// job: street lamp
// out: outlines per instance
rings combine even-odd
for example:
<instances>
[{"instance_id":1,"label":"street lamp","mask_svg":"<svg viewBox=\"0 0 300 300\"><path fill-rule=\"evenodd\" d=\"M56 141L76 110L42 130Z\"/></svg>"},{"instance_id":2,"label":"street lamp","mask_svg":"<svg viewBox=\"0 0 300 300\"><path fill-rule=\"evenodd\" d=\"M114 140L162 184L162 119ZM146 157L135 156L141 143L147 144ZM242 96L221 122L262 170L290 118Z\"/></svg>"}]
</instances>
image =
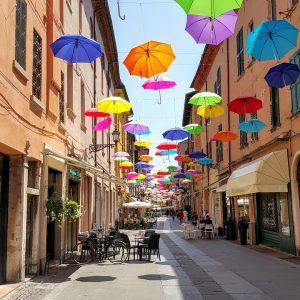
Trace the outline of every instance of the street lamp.
<instances>
[{"instance_id":1,"label":"street lamp","mask_svg":"<svg viewBox=\"0 0 300 300\"><path fill-rule=\"evenodd\" d=\"M116 145L119 141L120 132L115 128L113 132L111 133L113 142L115 143L111 144L90 144L89 147L89 151L92 152L96 152L104 149L110 147L112 148L116 146Z\"/></svg>"}]
</instances>

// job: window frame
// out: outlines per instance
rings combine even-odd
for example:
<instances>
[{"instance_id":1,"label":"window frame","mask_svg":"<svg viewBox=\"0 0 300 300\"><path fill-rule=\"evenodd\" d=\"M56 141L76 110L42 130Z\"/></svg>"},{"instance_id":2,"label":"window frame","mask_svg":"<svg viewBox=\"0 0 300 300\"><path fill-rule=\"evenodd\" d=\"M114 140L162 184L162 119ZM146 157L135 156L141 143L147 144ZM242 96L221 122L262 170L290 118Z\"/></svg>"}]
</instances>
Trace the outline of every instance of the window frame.
<instances>
[{"instance_id":1,"label":"window frame","mask_svg":"<svg viewBox=\"0 0 300 300\"><path fill-rule=\"evenodd\" d=\"M300 78L298 78L298 79L294 84L290 85L291 97L291 114L294 115L300 112ZM292 63L297 64L300 68L300 49L299 49L290 57L289 62ZM298 92L299 90L299 94Z\"/></svg>"},{"instance_id":2,"label":"window frame","mask_svg":"<svg viewBox=\"0 0 300 300\"><path fill-rule=\"evenodd\" d=\"M270 95L270 117L271 125L272 129L273 129L281 125L280 120L280 104L279 89L275 87L270 87L269 91Z\"/></svg>"},{"instance_id":3,"label":"window frame","mask_svg":"<svg viewBox=\"0 0 300 300\"><path fill-rule=\"evenodd\" d=\"M240 148L242 149L248 146L248 137L246 132L240 130ZM240 114L239 117L239 123L245 122L246 120L246 114Z\"/></svg>"},{"instance_id":4,"label":"window frame","mask_svg":"<svg viewBox=\"0 0 300 300\"><path fill-rule=\"evenodd\" d=\"M32 64L32 95L39 100L41 100L42 92L42 56L43 48L42 37L41 37L36 29L34 29L33 32L33 42L32 47L33 51ZM38 53L37 49L35 49L36 44L35 46L36 41L40 41L40 57L37 57ZM37 69L39 69L40 73L40 74L37 73ZM38 86L35 85L39 84L38 85Z\"/></svg>"},{"instance_id":5,"label":"window frame","mask_svg":"<svg viewBox=\"0 0 300 300\"><path fill-rule=\"evenodd\" d=\"M221 141L216 141L216 162L218 163L222 162L224 158L223 155L223 142ZM219 124L218 127L217 131L220 132L224 129L222 129L222 124Z\"/></svg>"},{"instance_id":6,"label":"window frame","mask_svg":"<svg viewBox=\"0 0 300 300\"><path fill-rule=\"evenodd\" d=\"M237 74L239 78L245 71L244 58L244 46L243 27L241 27L241 28L238 32L236 37L237 55Z\"/></svg>"}]
</instances>

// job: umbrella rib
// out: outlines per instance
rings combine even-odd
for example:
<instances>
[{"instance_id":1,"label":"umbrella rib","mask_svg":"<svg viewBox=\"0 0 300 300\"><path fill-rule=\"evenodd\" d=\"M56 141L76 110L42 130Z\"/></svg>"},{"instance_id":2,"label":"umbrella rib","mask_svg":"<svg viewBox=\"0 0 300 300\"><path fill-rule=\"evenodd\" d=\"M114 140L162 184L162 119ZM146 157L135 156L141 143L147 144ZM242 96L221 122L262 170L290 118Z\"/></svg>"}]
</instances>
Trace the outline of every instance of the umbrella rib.
<instances>
[{"instance_id":1,"label":"umbrella rib","mask_svg":"<svg viewBox=\"0 0 300 300\"><path fill-rule=\"evenodd\" d=\"M143 57L147 54L143 53L142 55L137 58L139 59L136 59L135 64L134 62L132 69L131 67L131 71L132 73L134 69L140 59L145 58Z\"/></svg>"}]
</instances>

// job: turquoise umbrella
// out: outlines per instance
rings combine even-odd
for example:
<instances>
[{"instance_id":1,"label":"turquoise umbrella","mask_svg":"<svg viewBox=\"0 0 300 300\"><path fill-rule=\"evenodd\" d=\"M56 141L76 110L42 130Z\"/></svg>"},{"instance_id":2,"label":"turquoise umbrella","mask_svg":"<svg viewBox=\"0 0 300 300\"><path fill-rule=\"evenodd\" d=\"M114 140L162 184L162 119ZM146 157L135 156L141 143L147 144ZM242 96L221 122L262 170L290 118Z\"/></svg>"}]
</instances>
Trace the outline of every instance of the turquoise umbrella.
<instances>
[{"instance_id":1,"label":"turquoise umbrella","mask_svg":"<svg viewBox=\"0 0 300 300\"><path fill-rule=\"evenodd\" d=\"M248 133L253 132L258 132L267 126L266 125L264 122L263 122L257 119L251 119L251 120L244 122L243 122L238 125L238 129L239 129L244 132Z\"/></svg>"}]
</instances>

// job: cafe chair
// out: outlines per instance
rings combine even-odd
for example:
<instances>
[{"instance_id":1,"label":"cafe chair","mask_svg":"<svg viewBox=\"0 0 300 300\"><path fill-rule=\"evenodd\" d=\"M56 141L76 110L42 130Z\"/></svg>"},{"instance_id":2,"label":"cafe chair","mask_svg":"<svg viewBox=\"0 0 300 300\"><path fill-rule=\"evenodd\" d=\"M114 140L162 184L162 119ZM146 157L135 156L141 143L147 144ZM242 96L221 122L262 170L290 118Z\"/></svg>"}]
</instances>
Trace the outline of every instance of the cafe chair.
<instances>
[{"instance_id":1,"label":"cafe chair","mask_svg":"<svg viewBox=\"0 0 300 300\"><path fill-rule=\"evenodd\" d=\"M139 245L140 249L140 256L144 249L145 251L145 252L148 257L148 261L152 260L151 259L151 255L154 254L154 255L156 254L160 261L159 243L160 235L160 234L155 233L150 235L149 239L147 244L141 244Z\"/></svg>"},{"instance_id":2,"label":"cafe chair","mask_svg":"<svg viewBox=\"0 0 300 300\"><path fill-rule=\"evenodd\" d=\"M135 260L136 249L137 251L139 248L139 246L137 245L131 245L131 243L128 235L123 233L117 232L116 233L114 237L114 241L115 240L121 241L125 243L128 249L128 256L127 260L129 261L131 250L133 250L134 260Z\"/></svg>"},{"instance_id":3,"label":"cafe chair","mask_svg":"<svg viewBox=\"0 0 300 300\"><path fill-rule=\"evenodd\" d=\"M214 237L214 229L213 224L206 224L204 230L204 236L206 239L211 238L213 239Z\"/></svg>"}]
</instances>

